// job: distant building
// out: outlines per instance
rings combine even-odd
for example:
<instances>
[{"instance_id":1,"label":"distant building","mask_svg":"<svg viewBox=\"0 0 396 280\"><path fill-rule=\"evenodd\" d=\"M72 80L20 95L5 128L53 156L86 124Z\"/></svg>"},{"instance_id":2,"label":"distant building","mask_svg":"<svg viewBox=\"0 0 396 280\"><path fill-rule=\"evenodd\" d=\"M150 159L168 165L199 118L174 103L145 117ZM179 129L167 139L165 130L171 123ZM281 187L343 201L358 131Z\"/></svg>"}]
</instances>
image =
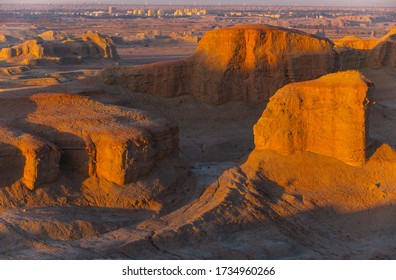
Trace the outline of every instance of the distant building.
<instances>
[{"instance_id":1,"label":"distant building","mask_svg":"<svg viewBox=\"0 0 396 280\"><path fill-rule=\"evenodd\" d=\"M109 6L108 8L108 12L109 14L113 14L116 10L116 8L112 6Z\"/></svg>"}]
</instances>

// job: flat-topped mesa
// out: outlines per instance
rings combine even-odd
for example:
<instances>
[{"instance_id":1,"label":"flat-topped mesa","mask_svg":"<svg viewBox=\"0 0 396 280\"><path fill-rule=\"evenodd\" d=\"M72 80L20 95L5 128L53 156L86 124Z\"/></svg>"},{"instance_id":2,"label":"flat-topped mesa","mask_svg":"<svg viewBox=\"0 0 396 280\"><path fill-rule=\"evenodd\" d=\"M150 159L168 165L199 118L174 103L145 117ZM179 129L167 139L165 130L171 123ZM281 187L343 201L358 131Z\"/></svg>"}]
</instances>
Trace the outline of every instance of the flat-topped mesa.
<instances>
[{"instance_id":1,"label":"flat-topped mesa","mask_svg":"<svg viewBox=\"0 0 396 280\"><path fill-rule=\"evenodd\" d=\"M29 101L20 100L22 109L26 102L35 103L35 110L24 117L0 127L0 186L10 186L17 182L22 182L28 189L33 189L41 185L57 181L59 175L63 172L78 174L84 178L97 177L121 186L138 181L150 173L157 161L167 158L177 151L178 143L178 128L164 119L152 117L143 111L103 104L78 95L64 94L35 94L29 97Z\"/></svg>"},{"instance_id":2,"label":"flat-topped mesa","mask_svg":"<svg viewBox=\"0 0 396 280\"><path fill-rule=\"evenodd\" d=\"M107 83L124 85L133 91L142 92L168 97L190 94L207 103L214 104L221 104L231 101L244 101L262 102L267 100L281 87L287 83L312 79L333 71L335 64L336 56L333 50L333 45L329 40L320 38L295 30L265 25L238 25L236 26L207 32L199 43L195 53L185 60L141 66L124 68L110 68L103 71L102 76Z\"/></svg>"},{"instance_id":3,"label":"flat-topped mesa","mask_svg":"<svg viewBox=\"0 0 396 280\"><path fill-rule=\"evenodd\" d=\"M27 122L23 122L18 126L23 130L47 140L58 146L62 151L62 160L61 164L86 177L97 176L119 185L124 185L136 181L149 173L157 161L170 155L178 148L178 131L176 126L161 118L154 118L142 111L106 105L80 96L64 94L37 94L30 98L37 106L36 111L27 117ZM72 107L73 113L69 113Z\"/></svg>"},{"instance_id":4,"label":"flat-topped mesa","mask_svg":"<svg viewBox=\"0 0 396 280\"><path fill-rule=\"evenodd\" d=\"M279 90L271 99L262 116L254 127L254 138L256 149L261 150L274 150L289 155L293 154L298 151L308 151L334 158L354 166L360 166L366 163L366 139L368 135L368 93L371 83L357 71L346 71L327 75L315 80L289 84Z\"/></svg>"}]
</instances>

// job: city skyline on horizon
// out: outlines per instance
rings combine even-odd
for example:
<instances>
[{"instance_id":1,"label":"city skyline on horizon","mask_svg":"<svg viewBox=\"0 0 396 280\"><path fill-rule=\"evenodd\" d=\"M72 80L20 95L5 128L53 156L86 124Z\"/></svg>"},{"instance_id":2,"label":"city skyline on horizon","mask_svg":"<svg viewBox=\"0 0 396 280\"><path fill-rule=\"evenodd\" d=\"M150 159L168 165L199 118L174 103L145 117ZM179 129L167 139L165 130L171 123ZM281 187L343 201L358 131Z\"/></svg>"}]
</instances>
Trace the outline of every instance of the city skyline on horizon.
<instances>
[{"instance_id":1,"label":"city skyline on horizon","mask_svg":"<svg viewBox=\"0 0 396 280\"><path fill-rule=\"evenodd\" d=\"M345 1L341 0L282 0L278 1L274 0L265 1L255 0L247 0L243 1L231 0L217 0L213 1L207 0L85 0L81 1L71 0L20 0L16 1L6 0L0 0L0 4L85 4L96 4L139 5L214 5L264 5L264 6L268 5L279 6L283 5L292 6L334 6L349 7L353 6L360 7L396 7L396 1L392 0L349 0L347 5L345 5Z\"/></svg>"}]
</instances>

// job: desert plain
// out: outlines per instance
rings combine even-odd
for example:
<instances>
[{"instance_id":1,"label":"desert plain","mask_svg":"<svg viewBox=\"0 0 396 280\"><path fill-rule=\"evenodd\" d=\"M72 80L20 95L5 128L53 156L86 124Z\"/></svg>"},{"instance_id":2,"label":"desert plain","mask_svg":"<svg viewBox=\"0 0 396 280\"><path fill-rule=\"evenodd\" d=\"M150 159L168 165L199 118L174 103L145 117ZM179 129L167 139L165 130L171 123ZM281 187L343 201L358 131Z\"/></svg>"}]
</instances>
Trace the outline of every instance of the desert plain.
<instances>
[{"instance_id":1,"label":"desert plain","mask_svg":"<svg viewBox=\"0 0 396 280\"><path fill-rule=\"evenodd\" d=\"M1 5L0 39L0 259L396 259L396 12L395 8L325 8L214 6L203 7L193 15L174 16L173 11L187 7L150 7L87 5L67 6L29 5ZM149 16L149 10L156 10L156 16Z\"/></svg>"}]
</instances>

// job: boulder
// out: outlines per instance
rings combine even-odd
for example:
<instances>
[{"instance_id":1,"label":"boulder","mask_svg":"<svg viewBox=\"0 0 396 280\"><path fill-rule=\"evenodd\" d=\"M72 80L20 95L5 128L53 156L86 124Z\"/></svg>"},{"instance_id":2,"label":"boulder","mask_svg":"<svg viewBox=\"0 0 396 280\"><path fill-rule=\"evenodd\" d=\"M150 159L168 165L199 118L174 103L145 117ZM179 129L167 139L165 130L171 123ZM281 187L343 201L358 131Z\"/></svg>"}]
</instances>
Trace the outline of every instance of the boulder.
<instances>
[{"instance_id":1,"label":"boulder","mask_svg":"<svg viewBox=\"0 0 396 280\"><path fill-rule=\"evenodd\" d=\"M340 160L350 165L359 166L366 163L366 141L368 134L368 106L369 102L368 95L369 88L372 83L356 71L347 71L327 75L315 80L289 84L279 90L271 99L262 116L254 127L254 141L257 150L274 150L287 155L293 154L299 151L308 151Z\"/></svg>"}]
</instances>

